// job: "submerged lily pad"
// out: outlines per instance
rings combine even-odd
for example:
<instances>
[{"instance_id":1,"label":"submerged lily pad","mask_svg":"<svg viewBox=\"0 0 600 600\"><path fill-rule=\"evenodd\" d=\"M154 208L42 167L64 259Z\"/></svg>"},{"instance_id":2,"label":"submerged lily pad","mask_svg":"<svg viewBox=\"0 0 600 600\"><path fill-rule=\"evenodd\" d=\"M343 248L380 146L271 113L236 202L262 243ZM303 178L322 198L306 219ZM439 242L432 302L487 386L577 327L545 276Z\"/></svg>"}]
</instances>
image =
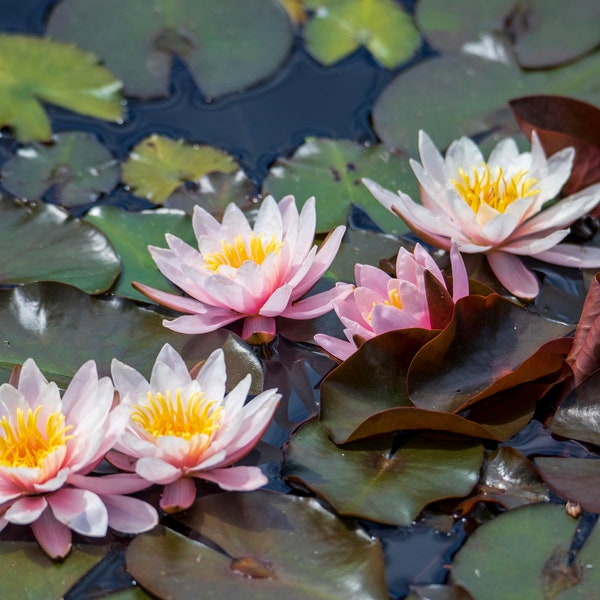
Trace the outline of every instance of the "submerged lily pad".
<instances>
[{"instance_id":1,"label":"submerged lily pad","mask_svg":"<svg viewBox=\"0 0 600 600\"><path fill-rule=\"evenodd\" d=\"M156 203L164 203L174 190L187 181L196 182L209 173L215 172L230 173L238 171L239 167L233 158L220 150L206 145L193 145L181 140L175 140L154 134L143 140L132 149L122 168L122 181L131 187L134 193Z\"/></svg>"},{"instance_id":2,"label":"submerged lily pad","mask_svg":"<svg viewBox=\"0 0 600 600\"><path fill-rule=\"evenodd\" d=\"M2 59L2 76L0 80L0 126L9 126L13 128L18 139L22 141L51 140L51 129L49 120L44 111L40 101L48 102L89 116L117 122L122 116L122 110L120 93L121 85L108 70L98 64L98 58L92 54L84 52L73 45L36 37L0 34L0 55Z\"/></svg>"},{"instance_id":3,"label":"submerged lily pad","mask_svg":"<svg viewBox=\"0 0 600 600\"><path fill-rule=\"evenodd\" d=\"M386 232L398 234L409 230L401 219L395 217L375 199L361 182L362 177L372 178L387 189L400 190L417 197L417 183L406 158L392 154L379 145L368 147L348 140L308 139L294 154L290 159L281 158L276 161L263 185L263 192L279 198L292 193L300 204L312 196L316 196L317 232L326 232L347 221L351 203L359 205L379 227Z\"/></svg>"},{"instance_id":4,"label":"submerged lily pad","mask_svg":"<svg viewBox=\"0 0 600 600\"><path fill-rule=\"evenodd\" d=\"M384 600L388 598L383 571L383 556L379 542L371 540L363 531L341 520L313 499L259 491L250 493L215 494L201 498L187 511L178 516L184 523L221 548L223 553L166 529L138 536L128 547L126 557L127 567L139 584L160 598L183 599L197 597L199 589L218 598L236 598L240 600L279 599L300 600L315 596L327 600Z\"/></svg>"},{"instance_id":5,"label":"submerged lily pad","mask_svg":"<svg viewBox=\"0 0 600 600\"><path fill-rule=\"evenodd\" d=\"M441 499L466 496L476 484L483 459L483 447L475 442L461 442L415 437L391 454L389 439L369 440L340 447L334 444L327 436L326 430L314 419L303 426L293 435L285 452L284 476L290 481L299 481L324 498L342 514L394 525L409 525L427 504Z\"/></svg>"},{"instance_id":6,"label":"submerged lily pad","mask_svg":"<svg viewBox=\"0 0 600 600\"><path fill-rule=\"evenodd\" d=\"M408 60L418 48L421 39L410 17L397 2L390 0L374 0L367 2L360 0L305 0L305 7L316 11L305 27L304 34L307 49L317 60L326 65L331 65L357 50L361 46L365 46L384 67L391 69Z\"/></svg>"},{"instance_id":7,"label":"submerged lily pad","mask_svg":"<svg viewBox=\"0 0 600 600\"><path fill-rule=\"evenodd\" d=\"M117 163L108 150L91 135L81 132L55 134L53 146L35 144L18 149L16 155L3 164L1 172L4 186L16 196L28 199L40 199L49 188L53 187L55 196L59 203L65 206L72 206L94 202L101 193L109 193L119 180L119 171Z\"/></svg>"},{"instance_id":8,"label":"submerged lily pad","mask_svg":"<svg viewBox=\"0 0 600 600\"><path fill-rule=\"evenodd\" d=\"M205 94L215 96L244 89L274 73L286 57L293 41L293 28L282 6L275 0L220 0L216 2L199 2L195 0L87 0L83 3L78 0L64 0L52 11L47 27L47 33L54 38L70 41L83 48L96 52L123 81L127 95L144 96L167 95L172 56L176 55L185 63Z\"/></svg>"},{"instance_id":9,"label":"submerged lily pad","mask_svg":"<svg viewBox=\"0 0 600 600\"><path fill-rule=\"evenodd\" d=\"M109 289L119 274L121 266L120 259L106 237L93 226L69 216L65 211L55 206L43 204L22 205L10 199L0 198L0 283L29 283L39 281L55 281L73 285L89 293L95 294Z\"/></svg>"}]
</instances>

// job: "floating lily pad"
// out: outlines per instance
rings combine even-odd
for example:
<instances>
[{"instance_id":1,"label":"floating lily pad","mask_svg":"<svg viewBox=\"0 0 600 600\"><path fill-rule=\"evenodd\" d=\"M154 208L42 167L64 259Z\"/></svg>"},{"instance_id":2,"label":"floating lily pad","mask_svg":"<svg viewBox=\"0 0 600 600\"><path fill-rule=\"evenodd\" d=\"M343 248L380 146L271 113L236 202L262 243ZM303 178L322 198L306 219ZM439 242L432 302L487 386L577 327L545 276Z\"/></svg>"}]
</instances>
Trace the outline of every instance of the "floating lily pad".
<instances>
[{"instance_id":1,"label":"floating lily pad","mask_svg":"<svg viewBox=\"0 0 600 600\"><path fill-rule=\"evenodd\" d=\"M56 206L41 204L31 204L23 205L6 198L0 198L0 283L27 283L39 281L55 281L73 285L89 293L95 294L109 289L120 272L121 264L118 256L106 237L93 226L69 216L66 212Z\"/></svg>"},{"instance_id":2,"label":"floating lily pad","mask_svg":"<svg viewBox=\"0 0 600 600\"><path fill-rule=\"evenodd\" d=\"M564 507L545 503L522 507L503 514L480 527L469 537L466 543L456 556L451 574L452 581L466 588L476 600L504 600L508 599L544 600L551 598L558 600L571 600L596 597L600 580L600 537L597 527L574 560L570 557L569 548L578 523L566 514Z\"/></svg>"},{"instance_id":3,"label":"floating lily pad","mask_svg":"<svg viewBox=\"0 0 600 600\"><path fill-rule=\"evenodd\" d=\"M121 296L147 302L147 298L135 290L131 284L135 280L164 291L173 292L174 289L169 282L158 270L148 250L148 244L166 248L165 235L168 231L193 246L197 246L189 215L175 209L159 209L150 211L132 212L124 211L112 206L93 207L88 213L85 219L103 232L115 247L122 260L123 269L114 292Z\"/></svg>"},{"instance_id":4,"label":"floating lily pad","mask_svg":"<svg viewBox=\"0 0 600 600\"><path fill-rule=\"evenodd\" d=\"M0 55L2 59L2 77L0 81L0 126L9 126L13 128L18 139L22 141L51 140L51 127L40 101L48 102L89 116L117 122L122 116L120 89L121 85L108 70L97 64L99 58L72 45L41 38L18 35L0 35Z\"/></svg>"},{"instance_id":5,"label":"floating lily pad","mask_svg":"<svg viewBox=\"0 0 600 600\"><path fill-rule=\"evenodd\" d=\"M371 540L368 535L330 513L317 500L264 492L216 494L201 498L187 511L177 517L222 549L222 553L167 529L136 537L128 548L126 557L127 567L139 584L160 598L185 599L197 596L199 590L219 598L236 598L242 600L275 599L304 600L308 597L317 597L326 600L384 600L388 598L383 571L383 556L379 542Z\"/></svg>"},{"instance_id":6,"label":"floating lily pad","mask_svg":"<svg viewBox=\"0 0 600 600\"><path fill-rule=\"evenodd\" d=\"M220 150L206 145L193 145L181 140L175 140L154 134L143 140L132 149L122 168L122 181L131 187L134 193L156 203L164 203L174 190L187 181L197 181L209 173L217 171L227 173L239 171L239 167L233 158Z\"/></svg>"},{"instance_id":7,"label":"floating lily pad","mask_svg":"<svg viewBox=\"0 0 600 600\"><path fill-rule=\"evenodd\" d=\"M78 132L55 134L53 146L34 144L19 149L14 157L3 164L1 172L4 186L16 196L28 199L40 199L47 190L53 186L56 199L64 206L72 206L94 202L101 193L109 193L120 179L118 165L108 150L90 134Z\"/></svg>"},{"instance_id":8,"label":"floating lily pad","mask_svg":"<svg viewBox=\"0 0 600 600\"><path fill-rule=\"evenodd\" d=\"M184 61L204 93L210 96L216 96L244 89L275 72L287 56L293 40L293 29L284 9L276 0L221 0L217 2L198 2L194 0L87 0L83 3L78 0L66 0L58 5L51 14L47 27L47 33L54 38L72 42L83 48L96 52L123 81L127 95L144 96L167 95L173 54Z\"/></svg>"},{"instance_id":9,"label":"floating lily pad","mask_svg":"<svg viewBox=\"0 0 600 600\"><path fill-rule=\"evenodd\" d=\"M293 435L285 452L284 476L290 481L299 481L324 498L342 514L394 525L409 525L427 504L446 498L466 496L476 484L483 459L483 446L474 442L456 442L416 437L391 454L389 440L371 440L339 447L328 438L326 431L315 419L303 426Z\"/></svg>"},{"instance_id":10,"label":"floating lily pad","mask_svg":"<svg viewBox=\"0 0 600 600\"><path fill-rule=\"evenodd\" d=\"M108 550L107 546L74 546L67 559L61 562L54 561L47 556L36 543L28 542L3 541L0 545L0 577L2 581L2 592L5 597L26 600L39 600L43 598L62 598L74 584L102 559Z\"/></svg>"},{"instance_id":11,"label":"floating lily pad","mask_svg":"<svg viewBox=\"0 0 600 600\"><path fill-rule=\"evenodd\" d=\"M419 46L420 37L409 15L394 0L374 0L367 2L360 0L305 0L305 7L316 11L305 27L304 34L307 49L317 60L326 65L331 65L357 50L361 46L365 46L384 67L391 69L400 65L412 56Z\"/></svg>"},{"instance_id":12,"label":"floating lily pad","mask_svg":"<svg viewBox=\"0 0 600 600\"><path fill-rule=\"evenodd\" d=\"M370 193L361 182L361 178L370 177L388 189L401 190L416 197L418 189L416 179L405 157L395 156L379 145L368 147L358 143L346 140L308 139L289 160L281 158L276 161L263 185L263 192L279 198L292 193L300 204L312 196L316 196L317 232L326 232L347 221L351 203L359 205L384 232L398 234L409 230L401 219L393 217Z\"/></svg>"}]
</instances>

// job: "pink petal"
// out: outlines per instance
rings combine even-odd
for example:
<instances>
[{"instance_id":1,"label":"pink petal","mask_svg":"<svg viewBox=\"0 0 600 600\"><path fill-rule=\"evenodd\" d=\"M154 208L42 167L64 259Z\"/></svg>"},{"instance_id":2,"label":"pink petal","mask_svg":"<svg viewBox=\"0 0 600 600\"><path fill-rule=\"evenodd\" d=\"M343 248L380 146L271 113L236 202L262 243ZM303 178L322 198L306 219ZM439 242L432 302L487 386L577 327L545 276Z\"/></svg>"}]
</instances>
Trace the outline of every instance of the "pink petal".
<instances>
[{"instance_id":1,"label":"pink petal","mask_svg":"<svg viewBox=\"0 0 600 600\"><path fill-rule=\"evenodd\" d=\"M43 496L25 496L15 501L5 513L4 518L8 521L15 524L24 525L29 524L38 519L42 513L46 508L48 504Z\"/></svg>"},{"instance_id":2,"label":"pink petal","mask_svg":"<svg viewBox=\"0 0 600 600\"><path fill-rule=\"evenodd\" d=\"M136 534L151 530L158 524L158 515L154 507L139 499L118 495L105 495L101 497L106 507L108 515L108 523L111 528L122 533L132 534Z\"/></svg>"},{"instance_id":3,"label":"pink petal","mask_svg":"<svg viewBox=\"0 0 600 600\"><path fill-rule=\"evenodd\" d=\"M172 483L181 477L182 473L180 469L160 459L153 457L141 457L136 464L136 473L145 479L154 483L161 484L167 484Z\"/></svg>"},{"instance_id":4,"label":"pink petal","mask_svg":"<svg viewBox=\"0 0 600 600\"><path fill-rule=\"evenodd\" d=\"M353 354L357 349L356 345L348 341L343 340L324 334L318 334L314 336L314 342L327 352L339 360L343 361Z\"/></svg>"},{"instance_id":5,"label":"pink petal","mask_svg":"<svg viewBox=\"0 0 600 600\"><path fill-rule=\"evenodd\" d=\"M196 486L194 480L188 477L183 477L178 480L164 487L160 502L161 509L168 513L172 513L187 509L192 505L196 497Z\"/></svg>"},{"instance_id":6,"label":"pink petal","mask_svg":"<svg viewBox=\"0 0 600 600\"><path fill-rule=\"evenodd\" d=\"M135 465L137 461L137 458L131 456L116 450L111 450L106 454L106 459L109 463L117 468L122 471L125 471L132 474L135 470Z\"/></svg>"},{"instance_id":7,"label":"pink petal","mask_svg":"<svg viewBox=\"0 0 600 600\"><path fill-rule=\"evenodd\" d=\"M285 310L282 316L292 319L308 319L323 315L333 308L332 302L337 299L342 298L352 293L355 288L349 284L338 283L336 286L324 292L318 293L301 300L294 303Z\"/></svg>"},{"instance_id":8,"label":"pink petal","mask_svg":"<svg viewBox=\"0 0 600 600\"><path fill-rule=\"evenodd\" d=\"M187 334L198 334L210 332L235 321L243 317L242 315L221 309L215 308L214 310L210 309L205 315L194 315L178 317L172 321L163 320L163 326L174 331Z\"/></svg>"},{"instance_id":9,"label":"pink petal","mask_svg":"<svg viewBox=\"0 0 600 600\"><path fill-rule=\"evenodd\" d=\"M469 295L469 281L467 271L464 262L456 244L453 241L450 253L450 257L452 272L453 302L455 303L461 298Z\"/></svg>"},{"instance_id":10,"label":"pink petal","mask_svg":"<svg viewBox=\"0 0 600 600\"><path fill-rule=\"evenodd\" d=\"M538 236L530 236L518 239L502 246L502 251L514 254L526 255L526 256L538 254L554 247L568 235L570 230L558 230L546 235L542 234Z\"/></svg>"},{"instance_id":11,"label":"pink petal","mask_svg":"<svg viewBox=\"0 0 600 600\"><path fill-rule=\"evenodd\" d=\"M534 258L554 264L579 268L600 268L600 248L588 246L580 246L572 244L559 244L549 250L533 255Z\"/></svg>"},{"instance_id":12,"label":"pink petal","mask_svg":"<svg viewBox=\"0 0 600 600\"><path fill-rule=\"evenodd\" d=\"M530 270L525 267L520 258L514 255L503 252L494 252L487 255L488 261L495 275L508 291L520 298L530 299L535 298L539 291L539 285L537 279Z\"/></svg>"},{"instance_id":13,"label":"pink petal","mask_svg":"<svg viewBox=\"0 0 600 600\"><path fill-rule=\"evenodd\" d=\"M134 282L133 287L147 297L161 305L183 312L195 314L206 314L207 308L204 304L195 299L182 296L161 291L141 283Z\"/></svg>"},{"instance_id":14,"label":"pink petal","mask_svg":"<svg viewBox=\"0 0 600 600\"><path fill-rule=\"evenodd\" d=\"M218 401L223 398L225 393L226 379L227 378L224 354L223 349L217 349L211 353L204 363L196 376L196 380L207 398Z\"/></svg>"},{"instance_id":15,"label":"pink petal","mask_svg":"<svg viewBox=\"0 0 600 600\"><path fill-rule=\"evenodd\" d=\"M232 467L216 469L199 473L194 476L213 482L226 491L250 491L258 489L268 482L267 478L258 467L248 466L239 466L237 467Z\"/></svg>"},{"instance_id":16,"label":"pink petal","mask_svg":"<svg viewBox=\"0 0 600 600\"><path fill-rule=\"evenodd\" d=\"M53 559L61 559L67 556L71 548L71 541L72 537L71 530L65 525L57 520L49 509L44 511L41 515L31 526L34 534L39 544L46 553Z\"/></svg>"},{"instance_id":17,"label":"pink petal","mask_svg":"<svg viewBox=\"0 0 600 600\"><path fill-rule=\"evenodd\" d=\"M285 284L273 292L265 303L260 308L258 314L264 317L274 317L282 314L290 302L290 299L293 289L292 285Z\"/></svg>"},{"instance_id":18,"label":"pink petal","mask_svg":"<svg viewBox=\"0 0 600 600\"><path fill-rule=\"evenodd\" d=\"M35 402L42 391L48 384L48 382L37 366L33 359L28 359L22 364L19 380L18 389L30 402L35 403Z\"/></svg>"},{"instance_id":19,"label":"pink petal","mask_svg":"<svg viewBox=\"0 0 600 600\"><path fill-rule=\"evenodd\" d=\"M138 371L113 357L111 364L111 374L115 387L119 391L122 401L128 394L134 398L140 393L143 393L149 389L149 383Z\"/></svg>"},{"instance_id":20,"label":"pink petal","mask_svg":"<svg viewBox=\"0 0 600 600\"><path fill-rule=\"evenodd\" d=\"M101 537L106 535L108 523L106 508L99 497L95 494L89 491L76 488L62 488L56 492L45 496L56 519L78 533L94 537Z\"/></svg>"},{"instance_id":21,"label":"pink petal","mask_svg":"<svg viewBox=\"0 0 600 600\"><path fill-rule=\"evenodd\" d=\"M101 496L108 494L128 494L135 493L147 488L152 484L144 478L132 473L119 473L110 475L96 476L85 476L76 474L72 474L69 478L69 483L74 486L90 491Z\"/></svg>"},{"instance_id":22,"label":"pink petal","mask_svg":"<svg viewBox=\"0 0 600 600\"><path fill-rule=\"evenodd\" d=\"M211 236L216 236L220 233L221 225L213 216L204 209L197 205L196 205L193 212L192 223L195 234L197 238L208 235Z\"/></svg>"},{"instance_id":23,"label":"pink petal","mask_svg":"<svg viewBox=\"0 0 600 600\"><path fill-rule=\"evenodd\" d=\"M272 317L255 316L251 317L247 317L244 321L241 335L242 339L247 341L257 335L259 340L269 341L274 338L276 331L275 319Z\"/></svg>"}]
</instances>

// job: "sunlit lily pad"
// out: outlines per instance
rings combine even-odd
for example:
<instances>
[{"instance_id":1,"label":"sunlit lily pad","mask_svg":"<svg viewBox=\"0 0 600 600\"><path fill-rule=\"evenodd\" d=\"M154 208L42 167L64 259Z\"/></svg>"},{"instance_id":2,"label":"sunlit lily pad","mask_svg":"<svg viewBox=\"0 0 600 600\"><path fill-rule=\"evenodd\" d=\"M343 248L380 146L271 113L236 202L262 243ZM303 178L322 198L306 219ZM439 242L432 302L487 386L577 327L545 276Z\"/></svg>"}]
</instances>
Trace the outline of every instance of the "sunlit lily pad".
<instances>
[{"instance_id":1,"label":"sunlit lily pad","mask_svg":"<svg viewBox=\"0 0 600 600\"><path fill-rule=\"evenodd\" d=\"M55 134L53 145L34 144L19 149L14 157L3 164L1 172L4 186L17 197L29 199L40 199L49 188L53 187L55 197L60 204L67 206L90 203L96 200L101 193L109 193L120 179L118 165L108 150L91 135L82 132Z\"/></svg>"},{"instance_id":2,"label":"sunlit lily pad","mask_svg":"<svg viewBox=\"0 0 600 600\"><path fill-rule=\"evenodd\" d=\"M96 52L123 81L127 95L144 96L167 95L173 54L184 61L204 93L212 97L244 89L276 71L288 54L293 40L293 29L283 7L275 0L220 0L216 2L198 2L194 0L87 0L83 3L78 0L66 0L57 5L50 17L46 32L54 38L70 41L82 48Z\"/></svg>"},{"instance_id":3,"label":"sunlit lily pad","mask_svg":"<svg viewBox=\"0 0 600 600\"><path fill-rule=\"evenodd\" d=\"M223 549L222 553L167 529L139 536L130 544L126 554L127 567L139 584L160 598L185 599L197 596L199 590L218 598L234 598L242 600L274 599L304 600L308 597L317 597L326 600L384 600L388 598L383 572L383 557L379 543L370 539L365 533L341 520L327 510L316 500L266 492L218 494L203 497L178 518Z\"/></svg>"},{"instance_id":4,"label":"sunlit lily pad","mask_svg":"<svg viewBox=\"0 0 600 600\"><path fill-rule=\"evenodd\" d=\"M519 508L501 515L480 527L470 536L464 546L455 557L451 578L470 592L475 600L505 600L509 598L521 598L529 600L544 600L551 598L558 600L571 600L596 597L600 580L600 537L597 527L572 561L568 551L578 522L566 514L564 506L543 503Z\"/></svg>"},{"instance_id":5,"label":"sunlit lily pad","mask_svg":"<svg viewBox=\"0 0 600 600\"><path fill-rule=\"evenodd\" d=\"M316 11L305 27L304 34L307 49L317 60L326 65L330 65L345 57L364 45L385 68L392 69L409 59L419 46L420 37L409 15L394 0L374 0L367 2L360 0L305 0L305 7Z\"/></svg>"},{"instance_id":6,"label":"sunlit lily pad","mask_svg":"<svg viewBox=\"0 0 600 600\"><path fill-rule=\"evenodd\" d=\"M263 185L263 192L279 198L292 193L300 204L311 196L316 196L317 222L317 231L326 232L347 221L351 203L360 206L383 231L398 234L409 230L401 219L393 217L370 193L361 182L362 177L372 178L386 188L416 194L418 189L416 180L406 158L392 154L379 145L368 147L358 143L346 140L310 139L300 146L290 159L281 158L276 161Z\"/></svg>"},{"instance_id":7,"label":"sunlit lily pad","mask_svg":"<svg viewBox=\"0 0 600 600\"><path fill-rule=\"evenodd\" d=\"M56 281L73 285L89 293L98 293L109 289L120 272L121 264L118 256L106 237L92 225L75 219L56 206L41 204L22 205L10 199L0 197L0 283L27 283L39 281Z\"/></svg>"},{"instance_id":8,"label":"sunlit lily pad","mask_svg":"<svg viewBox=\"0 0 600 600\"><path fill-rule=\"evenodd\" d=\"M9 126L13 128L18 139L24 141L51 139L51 126L40 101L47 102L90 116L116 122L122 118L122 110L120 93L121 85L108 70L98 64L98 58L72 45L41 38L18 35L0 35L0 55L2 59L2 76L0 80L0 126Z\"/></svg>"},{"instance_id":9,"label":"sunlit lily pad","mask_svg":"<svg viewBox=\"0 0 600 600\"><path fill-rule=\"evenodd\" d=\"M209 173L216 172L231 173L240 169L232 157L221 151L206 145L193 145L181 140L175 140L154 134L143 140L132 149L122 168L122 181L131 187L134 193L156 203L164 203L174 190L187 181L196 182Z\"/></svg>"},{"instance_id":10,"label":"sunlit lily pad","mask_svg":"<svg viewBox=\"0 0 600 600\"><path fill-rule=\"evenodd\" d=\"M390 456L390 439L370 440L339 447L328 438L326 430L314 419L303 426L293 435L285 452L284 476L291 481L299 481L324 498L340 513L394 525L409 525L427 504L445 498L466 496L476 484L483 459L483 447L475 442L457 442L417 437L403 445Z\"/></svg>"},{"instance_id":11,"label":"sunlit lily pad","mask_svg":"<svg viewBox=\"0 0 600 600\"><path fill-rule=\"evenodd\" d=\"M53 561L44 553L36 543L28 542L2 541L0 545L0 577L2 581L2 592L4 597L26 600L38 600L44 598L63 598L66 593L74 584L100 561L107 551L107 546L75 546L67 558L62 562Z\"/></svg>"}]
</instances>

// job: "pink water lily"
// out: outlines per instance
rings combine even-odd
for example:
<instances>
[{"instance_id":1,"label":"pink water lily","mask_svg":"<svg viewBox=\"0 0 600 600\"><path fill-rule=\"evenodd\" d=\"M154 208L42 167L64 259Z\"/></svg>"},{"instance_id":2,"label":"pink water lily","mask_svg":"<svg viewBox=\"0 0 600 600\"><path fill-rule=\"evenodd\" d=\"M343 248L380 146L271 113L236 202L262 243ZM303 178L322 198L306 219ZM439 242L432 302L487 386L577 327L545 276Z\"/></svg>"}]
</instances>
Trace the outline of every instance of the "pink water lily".
<instances>
[{"instance_id":1,"label":"pink water lily","mask_svg":"<svg viewBox=\"0 0 600 600\"><path fill-rule=\"evenodd\" d=\"M29 525L42 548L53 558L63 558L71 547L71 530L87 536L104 537L108 526L125 533L136 533L149 530L158 523L158 516L154 508L139 499L123 496L148 487L148 482L133 474L120 474L104 476L88 476L123 432L129 413L123 408L113 408L114 388L109 378L98 378L94 361L86 362L75 375L62 398L55 383L48 382L31 358L23 364L17 385L3 384L0 389L0 530L8 524Z\"/></svg>"},{"instance_id":2,"label":"pink water lily","mask_svg":"<svg viewBox=\"0 0 600 600\"><path fill-rule=\"evenodd\" d=\"M149 250L160 271L190 297L185 297L160 291L136 282L134 287L153 300L188 315L164 322L165 326L176 331L190 334L205 333L244 318L242 337L252 342L263 342L272 339L276 330L275 317L282 316L293 319L307 319L319 316L330 310L332 300L344 292L343 288L336 288L301 299L323 275L335 257L345 230L343 226L337 227L318 249L313 245L316 217L314 198L308 199L299 215L293 196L287 196L278 203L270 196L263 199L253 229L242 212L234 203L227 206L221 223L197 205L194 210L193 225L198 245L198 251L176 237L166 234L168 249L150 246Z\"/></svg>"},{"instance_id":3,"label":"pink water lily","mask_svg":"<svg viewBox=\"0 0 600 600\"><path fill-rule=\"evenodd\" d=\"M411 160L411 165L420 183L422 206L403 193L394 194L370 180L364 180L365 185L382 204L397 214L424 240L438 247L448 249L453 239L462 253L485 253L490 266L501 283L514 295L523 298L534 298L540 289L537 279L522 262L520 256L529 256L558 265L600 268L600 249L561 242L569 233L569 225L578 218L585 215L600 202L600 184L593 185L557 202L549 208L544 208L545 204L556 197L571 172L574 150L566 148L547 158L534 131L531 152L519 153L514 139L508 138L497 144L486 162L478 146L467 137L451 143L444 159L427 135L420 132L419 146L422 164Z\"/></svg>"},{"instance_id":4,"label":"pink water lily","mask_svg":"<svg viewBox=\"0 0 600 600\"><path fill-rule=\"evenodd\" d=\"M112 376L120 395L122 407L126 407L129 415L129 423L120 441L115 448L126 456L110 455L121 465L127 465L127 456L133 457L135 472L148 481L165 486L160 503L162 509L169 512L185 509L193 503L196 493L194 477L217 483L222 489L243 491L254 490L264 485L268 480L257 466L231 466L247 454L257 443L270 422L281 395L273 389L261 393L244 405L252 381L249 374L225 396L226 370L223 351L219 349L211 354L195 377L191 376L182 357L167 343L157 357L149 382L134 369L117 360L112 363Z\"/></svg>"},{"instance_id":5,"label":"pink water lily","mask_svg":"<svg viewBox=\"0 0 600 600\"><path fill-rule=\"evenodd\" d=\"M355 269L356 288L350 296L334 301L334 310L345 327L344 331L347 341L323 334L316 334L314 341L332 355L341 360L345 360L357 350L357 339L363 341L389 331L416 327L417 328L432 329L435 315L432 316L427 298L427 290L424 273L428 270L447 291L446 282L440 269L431 256L420 244L416 244L413 254L401 247L396 260L396 278L391 277L380 269L370 265L356 264ZM467 273L461 256L454 243L450 252L453 280L452 303L469 294L469 285Z\"/></svg>"}]
</instances>

